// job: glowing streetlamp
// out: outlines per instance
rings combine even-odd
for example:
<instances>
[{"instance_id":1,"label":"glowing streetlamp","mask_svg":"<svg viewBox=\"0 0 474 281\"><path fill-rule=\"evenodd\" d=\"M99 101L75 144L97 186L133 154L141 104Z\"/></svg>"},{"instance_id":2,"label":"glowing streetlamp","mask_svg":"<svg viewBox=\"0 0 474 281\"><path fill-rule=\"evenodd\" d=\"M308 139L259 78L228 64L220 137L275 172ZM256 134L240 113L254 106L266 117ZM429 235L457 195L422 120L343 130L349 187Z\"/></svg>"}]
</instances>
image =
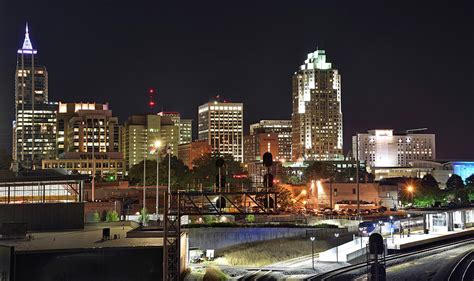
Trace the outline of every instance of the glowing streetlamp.
<instances>
[{"instance_id":1,"label":"glowing streetlamp","mask_svg":"<svg viewBox=\"0 0 474 281\"><path fill-rule=\"evenodd\" d=\"M411 197L411 203L413 207L413 199L414 187L412 185L408 185L407 187L407 191L410 193Z\"/></svg>"},{"instance_id":2,"label":"glowing streetlamp","mask_svg":"<svg viewBox=\"0 0 474 281\"><path fill-rule=\"evenodd\" d=\"M335 233L334 234L335 238L336 236L336 262L338 262L338 247L337 238L338 238L340 234L337 232Z\"/></svg>"}]
</instances>

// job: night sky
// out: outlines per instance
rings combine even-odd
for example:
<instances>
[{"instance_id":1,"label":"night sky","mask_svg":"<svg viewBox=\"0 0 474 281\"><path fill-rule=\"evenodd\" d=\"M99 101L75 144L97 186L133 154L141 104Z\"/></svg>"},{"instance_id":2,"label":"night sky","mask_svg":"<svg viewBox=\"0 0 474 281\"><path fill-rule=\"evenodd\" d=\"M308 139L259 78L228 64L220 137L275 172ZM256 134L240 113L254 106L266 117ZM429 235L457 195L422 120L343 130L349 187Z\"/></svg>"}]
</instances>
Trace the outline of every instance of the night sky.
<instances>
[{"instance_id":1,"label":"night sky","mask_svg":"<svg viewBox=\"0 0 474 281\"><path fill-rule=\"evenodd\" d=\"M9 148L11 141L11 122L14 117L14 76L17 50L23 42L25 21L29 22L31 39L49 73L49 92L51 101L109 102L114 113L123 122L129 115L147 111L146 88L157 88L159 110L178 111L186 118L197 119L197 106L218 94L231 101L244 102L245 126L262 119L291 119L291 77L308 53L318 48L326 50L327 58L341 73L344 122L344 150L350 150L350 136L356 132L377 128L405 129L427 127L436 135L438 159L474 159L474 8L473 1L364 1L360 0L336 1L313 0L309 1L204 1L26 1L0 0L0 146Z\"/></svg>"}]
</instances>

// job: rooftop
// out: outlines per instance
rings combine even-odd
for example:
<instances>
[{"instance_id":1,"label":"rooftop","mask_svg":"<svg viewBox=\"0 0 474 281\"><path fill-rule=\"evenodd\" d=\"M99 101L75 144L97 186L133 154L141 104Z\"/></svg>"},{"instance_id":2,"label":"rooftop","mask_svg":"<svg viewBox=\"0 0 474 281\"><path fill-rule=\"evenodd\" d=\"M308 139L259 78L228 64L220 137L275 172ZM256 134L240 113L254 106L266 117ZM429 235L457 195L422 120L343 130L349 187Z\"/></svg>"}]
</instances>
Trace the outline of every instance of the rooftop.
<instances>
[{"instance_id":1,"label":"rooftop","mask_svg":"<svg viewBox=\"0 0 474 281\"><path fill-rule=\"evenodd\" d=\"M30 240L0 240L0 245L14 246L16 251L33 251L48 250L71 249L101 248L128 247L139 247L162 246L163 242L162 238L126 238L126 233L132 229L129 225L122 226L114 226L110 227L111 239L116 234L121 237L118 239L113 239L105 241L101 241L102 235L102 229L109 226L106 224L97 223L99 224L89 225L82 230L74 230L62 232L47 232L29 233L34 237Z\"/></svg>"}]
</instances>

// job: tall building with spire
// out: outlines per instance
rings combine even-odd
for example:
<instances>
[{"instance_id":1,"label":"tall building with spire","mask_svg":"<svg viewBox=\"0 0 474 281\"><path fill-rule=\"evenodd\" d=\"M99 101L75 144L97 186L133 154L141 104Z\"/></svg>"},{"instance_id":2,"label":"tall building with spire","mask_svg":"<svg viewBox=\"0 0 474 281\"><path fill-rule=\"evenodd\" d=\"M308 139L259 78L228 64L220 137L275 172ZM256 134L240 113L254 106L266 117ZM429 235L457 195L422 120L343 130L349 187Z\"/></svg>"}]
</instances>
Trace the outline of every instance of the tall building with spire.
<instances>
[{"instance_id":1,"label":"tall building with spire","mask_svg":"<svg viewBox=\"0 0 474 281\"><path fill-rule=\"evenodd\" d=\"M15 77L15 119L13 122L13 145L12 152L14 163L17 168L31 168L40 167L42 159L54 157L55 153L56 131L56 123L57 103L50 103L48 100L48 73L45 66L41 65L38 60L37 50L33 48L29 35L28 25L26 25L24 42L21 48L17 52L17 63Z\"/></svg>"},{"instance_id":2,"label":"tall building with spire","mask_svg":"<svg viewBox=\"0 0 474 281\"><path fill-rule=\"evenodd\" d=\"M304 63L293 76L292 83L292 161L310 160L316 160L320 161L329 160L337 160L343 158L343 131L341 103L341 77L337 69L332 68L332 64L326 61L326 55L324 50L316 50L315 52L309 53Z\"/></svg>"}]
</instances>

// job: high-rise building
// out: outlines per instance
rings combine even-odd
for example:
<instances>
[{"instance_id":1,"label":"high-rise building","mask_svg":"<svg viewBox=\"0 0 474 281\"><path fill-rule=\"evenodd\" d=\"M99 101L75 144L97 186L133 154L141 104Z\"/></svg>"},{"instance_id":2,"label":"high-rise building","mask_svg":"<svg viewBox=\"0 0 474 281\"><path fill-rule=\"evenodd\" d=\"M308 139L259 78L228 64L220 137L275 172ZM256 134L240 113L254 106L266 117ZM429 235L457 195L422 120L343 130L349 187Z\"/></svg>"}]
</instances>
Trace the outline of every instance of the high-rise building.
<instances>
[{"instance_id":1,"label":"high-rise building","mask_svg":"<svg viewBox=\"0 0 474 281\"><path fill-rule=\"evenodd\" d=\"M112 110L110 110L107 103L103 104L95 103L64 103L60 102L57 117L57 145L58 157L61 153L68 152L120 152L121 127L118 122L118 118L112 115Z\"/></svg>"},{"instance_id":2,"label":"high-rise building","mask_svg":"<svg viewBox=\"0 0 474 281\"><path fill-rule=\"evenodd\" d=\"M57 134L56 139L57 155L55 159L43 160L42 167L46 169L53 168L59 168L84 174L95 175L100 177L117 179L122 177L124 173L124 162L123 155L120 151L121 133L121 125L118 124L118 118L113 116L108 104L90 103L67 103L59 102L59 107L57 115Z\"/></svg>"},{"instance_id":3,"label":"high-rise building","mask_svg":"<svg viewBox=\"0 0 474 281\"><path fill-rule=\"evenodd\" d=\"M192 124L193 120L191 119L180 119L180 144L184 144L191 143L192 141Z\"/></svg>"},{"instance_id":4,"label":"high-rise building","mask_svg":"<svg viewBox=\"0 0 474 281\"><path fill-rule=\"evenodd\" d=\"M178 156L178 147L180 143L180 114L177 112L161 112L157 114L161 117L160 139L162 143L171 148L171 153L176 156Z\"/></svg>"},{"instance_id":5,"label":"high-rise building","mask_svg":"<svg viewBox=\"0 0 474 281\"><path fill-rule=\"evenodd\" d=\"M359 133L352 137L352 151L357 154L358 159L366 162L367 167L409 167L411 161L420 160L435 160L435 134L430 134L410 133L409 131L402 133L394 134L393 129L378 129L368 131L368 133Z\"/></svg>"},{"instance_id":6,"label":"high-rise building","mask_svg":"<svg viewBox=\"0 0 474 281\"><path fill-rule=\"evenodd\" d=\"M57 104L48 102L48 73L45 66L40 64L38 58L38 51L34 49L29 37L28 25L26 25L26 29L24 41L22 46L17 52L17 63L15 77L15 119L13 122L13 149L12 154L14 163L25 168L34 168L41 166L41 159L54 157L55 152L56 118Z\"/></svg>"},{"instance_id":7,"label":"high-rise building","mask_svg":"<svg viewBox=\"0 0 474 281\"><path fill-rule=\"evenodd\" d=\"M336 69L332 68L332 64L326 61L326 55L324 50L316 50L315 52L309 53L304 63L293 76L292 85L292 157L293 161L307 160L334 160L343 159L343 130L341 104L341 77Z\"/></svg>"},{"instance_id":8,"label":"high-rise building","mask_svg":"<svg viewBox=\"0 0 474 281\"><path fill-rule=\"evenodd\" d=\"M122 133L122 151L124 154L125 163L127 172L133 166L143 161L146 153L149 153L149 146L153 145L154 142L160 140L161 117L155 114L149 114L147 115L136 115L130 116L124 125Z\"/></svg>"},{"instance_id":9,"label":"high-rise building","mask_svg":"<svg viewBox=\"0 0 474 281\"><path fill-rule=\"evenodd\" d=\"M206 140L211 147L212 153L214 155L232 155L236 161L243 162L243 103L238 103L222 102L215 100L217 101L211 101L198 107L198 136L199 140Z\"/></svg>"},{"instance_id":10,"label":"high-rise building","mask_svg":"<svg viewBox=\"0 0 474 281\"><path fill-rule=\"evenodd\" d=\"M178 157L178 147L180 139L179 128L180 120L179 113L171 112L161 112L158 114L152 114L134 115L130 116L123 127L122 138L122 151L124 155L127 172L133 166L143 161L144 157L154 159L155 147L154 148L155 142L160 141L162 145L161 150L166 152L166 147L170 145L172 154Z\"/></svg>"},{"instance_id":11,"label":"high-rise building","mask_svg":"<svg viewBox=\"0 0 474 281\"><path fill-rule=\"evenodd\" d=\"M258 123L252 124L250 126L250 135L264 133L276 133L278 138L278 155L273 155L276 156L276 160L285 161L291 161L291 157L292 137L291 135L292 131L292 127L291 120L262 120Z\"/></svg>"}]
</instances>

